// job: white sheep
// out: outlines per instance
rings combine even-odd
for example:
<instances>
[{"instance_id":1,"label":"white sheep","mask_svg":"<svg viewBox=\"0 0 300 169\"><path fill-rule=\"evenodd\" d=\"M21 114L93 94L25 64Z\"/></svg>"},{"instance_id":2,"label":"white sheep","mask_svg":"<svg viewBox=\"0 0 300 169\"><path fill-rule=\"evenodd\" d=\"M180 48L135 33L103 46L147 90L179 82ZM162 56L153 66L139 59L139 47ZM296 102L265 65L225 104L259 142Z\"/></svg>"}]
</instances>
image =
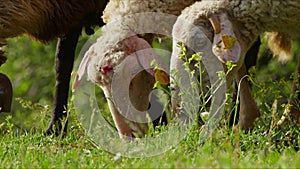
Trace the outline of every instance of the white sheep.
<instances>
[{"instance_id":1,"label":"white sheep","mask_svg":"<svg viewBox=\"0 0 300 169\"><path fill-rule=\"evenodd\" d=\"M99 38L95 44L93 44L85 55L81 63L78 71L76 87L86 72L90 80L100 86L103 90L107 99L111 113L118 131L121 138L125 136L132 137L134 132L141 135L145 134L147 127L146 121L138 121L138 119L126 119L121 112L125 110L116 105L114 99L120 98L113 98L113 93L123 89L129 86L129 97L132 105L140 111L147 111L149 103L149 96L155 82L153 67L149 67L150 63L154 58L165 71L169 70L160 60L153 50L150 44L153 38L158 35L171 36L172 27L175 22L177 17L184 8L194 3L196 0L150 0L146 1L140 0L111 0L104 11L103 20L108 24L102 30L104 35ZM120 77L117 88L112 88L114 77ZM125 98L124 102L128 103L128 97L121 95L120 99ZM132 117L144 119L145 114L138 117ZM132 120L133 125L129 124ZM130 112L135 116L134 112ZM121 64L126 61L126 64Z\"/></svg>"},{"instance_id":2,"label":"white sheep","mask_svg":"<svg viewBox=\"0 0 300 169\"><path fill-rule=\"evenodd\" d=\"M222 62L232 61L238 65L227 80L234 79L239 83L241 80L240 103L240 118L239 122L241 127L245 129L252 128L255 120L259 115L259 111L251 94L249 83L244 76L246 72L244 61L246 53L261 33L268 32L269 40L269 45L274 54L279 55L283 58L291 56L291 38L296 38L300 36L299 28L300 24L300 0L273 1L267 0L254 0L250 1L238 0L222 0L218 1L204 0L192 5L184 10L175 23L172 34L174 38L173 45L173 52L171 60L171 70L180 68L180 60L178 57L180 51L176 45L177 41L182 41L185 45L201 52L211 54L206 57L214 57L213 54ZM211 43L203 43L201 36L208 38ZM296 117L299 123L300 112L294 109ZM178 98L174 98L177 100L173 104L178 104Z\"/></svg>"}]
</instances>

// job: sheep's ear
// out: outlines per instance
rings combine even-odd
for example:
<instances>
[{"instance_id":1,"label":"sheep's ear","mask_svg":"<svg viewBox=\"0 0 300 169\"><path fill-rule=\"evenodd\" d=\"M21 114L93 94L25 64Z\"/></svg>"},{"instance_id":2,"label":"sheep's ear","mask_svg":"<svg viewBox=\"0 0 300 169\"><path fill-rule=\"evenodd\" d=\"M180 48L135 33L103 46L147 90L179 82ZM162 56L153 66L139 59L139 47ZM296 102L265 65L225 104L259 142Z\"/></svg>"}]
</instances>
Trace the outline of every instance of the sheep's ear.
<instances>
[{"instance_id":1,"label":"sheep's ear","mask_svg":"<svg viewBox=\"0 0 300 169\"><path fill-rule=\"evenodd\" d=\"M86 74L87 70L89 64L93 54L94 54L94 46L93 46L88 50L90 51L86 52L84 57L81 62L77 72L76 75L72 89L74 92L80 85L80 83L84 75Z\"/></svg>"},{"instance_id":2,"label":"sheep's ear","mask_svg":"<svg viewBox=\"0 0 300 169\"><path fill-rule=\"evenodd\" d=\"M240 57L241 51L241 47L237 38L234 32L232 23L228 18L227 14L225 13L220 13L218 14L211 14L208 18L212 25L214 29L213 51L213 52L218 58L220 60L225 63L226 62L230 61L234 63L238 62Z\"/></svg>"}]
</instances>

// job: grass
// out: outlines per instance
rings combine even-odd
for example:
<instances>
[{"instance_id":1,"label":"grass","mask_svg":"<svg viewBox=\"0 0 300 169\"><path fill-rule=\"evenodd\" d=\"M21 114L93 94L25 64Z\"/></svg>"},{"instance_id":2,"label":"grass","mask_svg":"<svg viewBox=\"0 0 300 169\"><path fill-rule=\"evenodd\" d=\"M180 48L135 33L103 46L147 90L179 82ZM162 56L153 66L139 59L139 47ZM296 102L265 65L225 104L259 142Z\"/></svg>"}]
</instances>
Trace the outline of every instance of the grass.
<instances>
[{"instance_id":1,"label":"grass","mask_svg":"<svg viewBox=\"0 0 300 169\"><path fill-rule=\"evenodd\" d=\"M233 135L231 128L219 128L204 144L198 145L199 134L198 130L194 129L177 145L168 151L157 156L136 158L129 158L110 153L100 148L95 147L92 141L86 136L78 123L74 123L77 119L73 116L68 134L63 140L58 137L47 137L43 136L42 131L34 130L18 130L13 127L10 116L8 116L6 122L2 123L1 128L0 167L3 168L202 168L296 168L300 168L300 155L293 146L276 147L276 143L268 138L269 137L265 130L257 128L247 135L242 131L235 131Z\"/></svg>"},{"instance_id":2,"label":"grass","mask_svg":"<svg viewBox=\"0 0 300 169\"><path fill-rule=\"evenodd\" d=\"M220 124L211 136L204 143L200 142L199 127L192 127L182 141L172 147L167 151L156 156L135 158L125 157L118 153L114 154L96 145L93 140L86 135L84 130L77 118L77 113L71 103L68 132L65 138L49 136L46 137L42 134L50 119L51 109L51 102L47 102L43 100L27 98L17 95L14 103L19 108L12 114L6 114L2 113L0 119L0 168L300 168L299 138L300 134L298 125L286 125L278 127L274 125L280 118L283 112L285 104L289 96L291 80L290 76L286 76L289 72L284 75L278 73L279 64L272 61L267 67L259 67L255 70L256 74L253 80L253 92L260 109L261 116L256 123L255 127L251 132L241 131L228 125L226 119L222 119ZM17 76L19 72L13 73L13 68L9 68L11 74ZM295 64L286 69L294 70ZM29 84L21 84L30 87L33 85ZM18 63L17 56L14 64ZM16 56L20 55L16 49ZM56 45L52 45L52 51ZM135 141L129 144L135 145ZM38 55L30 53L27 55ZM21 65L24 62L19 61ZM47 70L51 68L43 68ZM107 114L107 106L105 111ZM54 85L50 83L49 86ZM51 99L51 96L47 95Z\"/></svg>"}]
</instances>

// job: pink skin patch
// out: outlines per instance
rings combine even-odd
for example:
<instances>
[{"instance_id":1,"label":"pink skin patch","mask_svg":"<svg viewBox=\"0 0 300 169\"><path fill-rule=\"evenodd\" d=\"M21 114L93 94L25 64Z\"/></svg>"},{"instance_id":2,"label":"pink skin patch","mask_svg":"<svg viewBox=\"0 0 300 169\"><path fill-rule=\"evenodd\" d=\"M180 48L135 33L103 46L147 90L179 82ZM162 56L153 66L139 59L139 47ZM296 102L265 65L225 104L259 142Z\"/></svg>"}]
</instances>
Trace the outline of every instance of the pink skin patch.
<instances>
[{"instance_id":1,"label":"pink skin patch","mask_svg":"<svg viewBox=\"0 0 300 169\"><path fill-rule=\"evenodd\" d=\"M106 75L112 71L113 69L113 67L109 65L103 65L100 70L102 74Z\"/></svg>"}]
</instances>

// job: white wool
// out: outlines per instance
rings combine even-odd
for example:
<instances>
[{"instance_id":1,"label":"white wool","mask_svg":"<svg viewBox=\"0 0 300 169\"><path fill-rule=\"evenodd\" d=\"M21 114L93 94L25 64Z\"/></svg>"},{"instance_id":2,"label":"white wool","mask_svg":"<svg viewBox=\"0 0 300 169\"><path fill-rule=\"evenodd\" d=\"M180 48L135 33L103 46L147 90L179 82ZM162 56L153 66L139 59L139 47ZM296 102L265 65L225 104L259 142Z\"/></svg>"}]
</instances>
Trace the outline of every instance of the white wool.
<instances>
[{"instance_id":1,"label":"white wool","mask_svg":"<svg viewBox=\"0 0 300 169\"><path fill-rule=\"evenodd\" d=\"M280 34L285 34L284 38L281 38L281 41L289 42L289 37L296 38L300 37L299 24L300 26L300 0L287 0L283 1L261 0L222 0L218 1L204 0L201 2L197 2L184 10L183 11L181 16L179 16L179 19L186 20L190 22L197 23L206 18L201 18L198 16L202 16L208 17L212 13L220 13L224 12L228 14L233 23L237 23L236 27L239 31L243 40L250 46L256 39L261 33L268 32L280 32ZM280 59L284 59L283 57L291 57L291 52L288 47L281 47L277 46L283 42L278 42L272 41L268 42L271 44L271 50L277 55L281 55ZM269 36L271 40L275 38L273 33L273 36ZM278 50L280 47L281 51Z\"/></svg>"},{"instance_id":2,"label":"white wool","mask_svg":"<svg viewBox=\"0 0 300 169\"><path fill-rule=\"evenodd\" d=\"M130 36L138 34L150 33L160 35L171 36L172 27L181 11L186 7L194 3L197 0L150 0L146 1L138 0L111 0L108 4L103 15L104 22L108 23L102 29L103 34L88 52L87 52L85 57L90 57L91 59L87 68L89 79L101 86L110 85L112 75L104 75L99 71L99 67L102 65L108 64L115 67L123 61L126 55L122 50L122 46L119 42Z\"/></svg>"},{"instance_id":3,"label":"white wool","mask_svg":"<svg viewBox=\"0 0 300 169\"><path fill-rule=\"evenodd\" d=\"M197 0L116 0L111 0L108 4L104 12L103 21L108 24L102 28L103 34L93 46L89 50L86 54L79 69L78 80L82 78L83 74L87 72L89 79L98 85L103 89L108 101L111 112L121 137L122 134L131 135L132 128L128 126L126 120L120 114L118 107L116 107L111 99L113 89L111 88L113 75L120 72L115 72L116 68L127 56L124 46L127 43L123 43L122 40L126 40L127 37L149 33L153 36L162 35L167 36L171 36L172 28L178 16L184 8L194 3ZM109 65L114 69L108 73L104 74L100 71L102 65ZM148 43L140 37L139 42L142 43ZM142 46L135 48L138 51ZM148 104L143 102L138 104ZM135 65L128 65L133 67ZM121 80L120 83L124 83Z\"/></svg>"},{"instance_id":4,"label":"white wool","mask_svg":"<svg viewBox=\"0 0 300 169\"><path fill-rule=\"evenodd\" d=\"M108 4L104 12L103 17L104 22L107 23L111 22L113 19L123 17L132 14L147 12L158 12L170 14L178 16L184 8L194 3L197 0L146 0L148 1L142 0L111 0Z\"/></svg>"}]
</instances>

